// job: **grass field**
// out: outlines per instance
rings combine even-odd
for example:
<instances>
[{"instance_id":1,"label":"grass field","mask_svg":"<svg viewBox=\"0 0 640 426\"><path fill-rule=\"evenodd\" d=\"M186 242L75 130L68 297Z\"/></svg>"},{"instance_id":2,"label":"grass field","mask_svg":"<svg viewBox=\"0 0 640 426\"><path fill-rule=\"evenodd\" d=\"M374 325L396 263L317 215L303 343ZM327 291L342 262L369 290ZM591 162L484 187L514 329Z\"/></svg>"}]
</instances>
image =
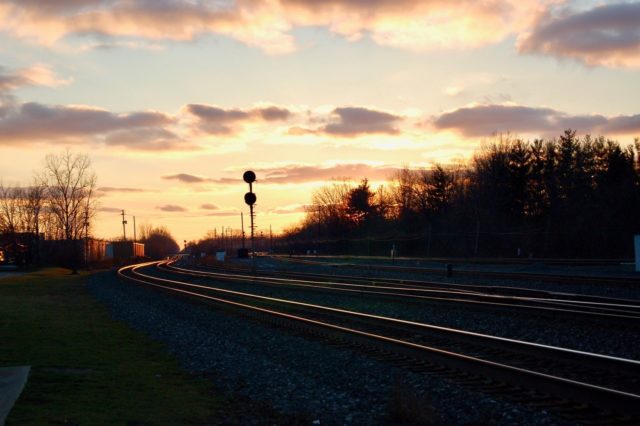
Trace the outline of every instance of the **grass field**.
<instances>
[{"instance_id":1,"label":"grass field","mask_svg":"<svg viewBox=\"0 0 640 426\"><path fill-rule=\"evenodd\" d=\"M105 309L88 294L85 288L87 275L70 275L67 269L46 269L14 277L0 279L0 367L9 366L30 365L32 369L27 385L7 420L7 425L39 424L48 423L83 424L202 424L215 422L216 414L223 404L223 399L213 394L207 381L195 379L179 369L177 361L164 353L161 346L109 317Z\"/></svg>"}]
</instances>

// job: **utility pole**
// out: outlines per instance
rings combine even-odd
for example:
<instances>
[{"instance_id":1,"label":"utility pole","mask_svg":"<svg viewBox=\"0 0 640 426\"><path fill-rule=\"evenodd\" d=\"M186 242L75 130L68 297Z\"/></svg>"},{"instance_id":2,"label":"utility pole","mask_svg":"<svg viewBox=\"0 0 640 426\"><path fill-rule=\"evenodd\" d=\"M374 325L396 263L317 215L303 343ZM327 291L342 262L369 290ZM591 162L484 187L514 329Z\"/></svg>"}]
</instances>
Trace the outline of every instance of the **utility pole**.
<instances>
[{"instance_id":1,"label":"utility pole","mask_svg":"<svg viewBox=\"0 0 640 426\"><path fill-rule=\"evenodd\" d=\"M480 221L481 220L477 219L476 228L475 243L474 252L474 256L477 257L478 255L479 238L480 230Z\"/></svg>"},{"instance_id":2,"label":"utility pole","mask_svg":"<svg viewBox=\"0 0 640 426\"><path fill-rule=\"evenodd\" d=\"M125 212L123 208L121 215L122 217L123 235L123 240L126 241L126 226L127 222L125 218Z\"/></svg>"},{"instance_id":3,"label":"utility pole","mask_svg":"<svg viewBox=\"0 0 640 426\"><path fill-rule=\"evenodd\" d=\"M89 225L88 214L88 210L85 210L85 218L84 222L85 230L85 238L84 251L84 255L85 267L87 266L89 258L89 248L88 231Z\"/></svg>"},{"instance_id":4,"label":"utility pole","mask_svg":"<svg viewBox=\"0 0 640 426\"><path fill-rule=\"evenodd\" d=\"M133 216L133 241L135 244L136 240L136 223L135 216Z\"/></svg>"}]
</instances>

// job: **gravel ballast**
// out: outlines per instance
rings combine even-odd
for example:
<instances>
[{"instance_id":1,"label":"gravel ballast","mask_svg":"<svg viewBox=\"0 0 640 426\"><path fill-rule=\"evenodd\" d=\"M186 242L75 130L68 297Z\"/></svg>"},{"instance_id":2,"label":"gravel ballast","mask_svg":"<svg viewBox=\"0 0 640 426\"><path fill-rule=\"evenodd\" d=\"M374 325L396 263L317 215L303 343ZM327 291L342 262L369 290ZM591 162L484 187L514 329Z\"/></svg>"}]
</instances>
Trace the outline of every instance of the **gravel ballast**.
<instances>
[{"instance_id":1,"label":"gravel ballast","mask_svg":"<svg viewBox=\"0 0 640 426\"><path fill-rule=\"evenodd\" d=\"M544 412L513 404L495 397L461 387L438 377L415 373L384 363L352 350L334 346L281 329L217 310L213 307L197 304L127 282L120 281L113 271L93 275L88 286L91 293L107 307L113 317L165 344L169 351L177 357L188 371L211 378L220 391L236 396L238 400L248 399L255 406L268 406L276 412L279 423L318 424L397 424L401 423L506 424L542 425L564 423ZM221 423L274 424L274 418L264 411L252 411L241 417L225 418Z\"/></svg>"}]
</instances>

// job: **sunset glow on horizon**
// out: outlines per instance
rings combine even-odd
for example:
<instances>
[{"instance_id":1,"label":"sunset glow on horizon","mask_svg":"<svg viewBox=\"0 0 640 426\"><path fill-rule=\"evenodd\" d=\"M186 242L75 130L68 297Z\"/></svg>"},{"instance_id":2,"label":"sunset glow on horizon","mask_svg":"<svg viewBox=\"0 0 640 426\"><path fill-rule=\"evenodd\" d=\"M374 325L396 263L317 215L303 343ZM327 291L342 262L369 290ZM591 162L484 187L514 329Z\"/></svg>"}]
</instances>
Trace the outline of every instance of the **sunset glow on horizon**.
<instances>
[{"instance_id":1,"label":"sunset glow on horizon","mask_svg":"<svg viewBox=\"0 0 640 426\"><path fill-rule=\"evenodd\" d=\"M483 142L502 132L526 139L558 137L568 127L583 134L602 135L627 145L640 135L640 3L619 1L509 0L447 2L438 0L327 0L213 0L209 1L91 0L0 0L0 180L6 185L27 185L47 154L69 149L90 155L100 191L100 211L92 227L95 237L110 238L122 236L121 209L141 223L167 227L178 241L199 239L212 229L240 228L240 213L249 214L242 197L248 189L241 176L246 169L256 171L257 232L277 232L302 220L313 191L335 178L367 179L377 188L402 167L426 167L468 160Z\"/></svg>"}]
</instances>

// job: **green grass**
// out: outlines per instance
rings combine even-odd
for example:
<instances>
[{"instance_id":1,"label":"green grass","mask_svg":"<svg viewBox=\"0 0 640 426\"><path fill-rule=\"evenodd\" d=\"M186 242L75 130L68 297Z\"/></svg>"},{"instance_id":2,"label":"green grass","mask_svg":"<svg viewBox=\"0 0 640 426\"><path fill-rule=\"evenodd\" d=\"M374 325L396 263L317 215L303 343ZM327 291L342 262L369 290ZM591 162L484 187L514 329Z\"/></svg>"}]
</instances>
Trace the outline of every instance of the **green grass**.
<instances>
[{"instance_id":1,"label":"green grass","mask_svg":"<svg viewBox=\"0 0 640 426\"><path fill-rule=\"evenodd\" d=\"M211 423L217 410L221 408L223 399L214 395L208 382L190 376L180 369L177 361L165 353L161 345L111 319L103 306L93 299L85 290L88 275L70 275L66 269L47 269L15 277L0 279L0 367L9 366L30 365L32 369L27 385L6 421L8 425L54 423L79 424L196 424Z\"/></svg>"}]
</instances>

